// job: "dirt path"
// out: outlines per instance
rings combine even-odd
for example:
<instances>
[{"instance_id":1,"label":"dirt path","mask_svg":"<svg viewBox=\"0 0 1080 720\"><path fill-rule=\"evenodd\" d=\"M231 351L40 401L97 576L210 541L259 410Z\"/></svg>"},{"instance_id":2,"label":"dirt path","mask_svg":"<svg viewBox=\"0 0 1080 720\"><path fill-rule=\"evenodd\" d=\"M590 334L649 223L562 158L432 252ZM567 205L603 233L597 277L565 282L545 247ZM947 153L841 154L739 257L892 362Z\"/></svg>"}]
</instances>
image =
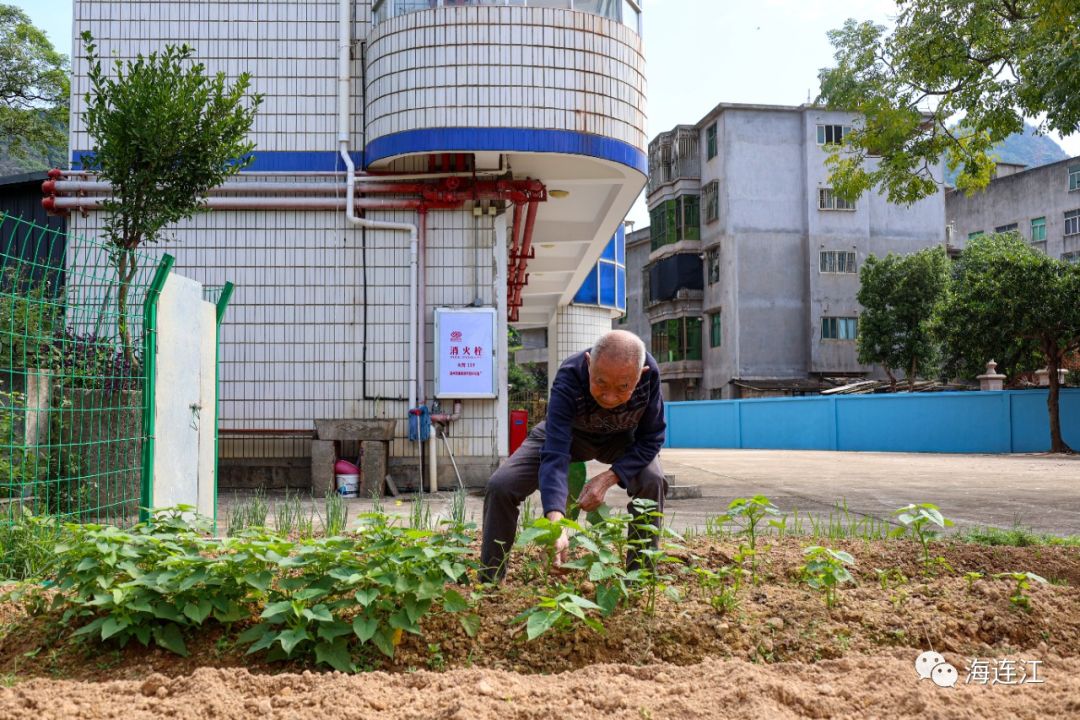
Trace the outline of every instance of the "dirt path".
<instances>
[{"instance_id":1,"label":"dirt path","mask_svg":"<svg viewBox=\"0 0 1080 720\"><path fill-rule=\"evenodd\" d=\"M966 684L963 669L956 688L942 688L917 677L910 651L898 651L893 655L857 656L812 664L788 663L761 666L740 660L711 660L690 667L599 665L550 677L487 670L458 670L442 673L385 674L380 672L354 676L331 673L253 675L244 669L200 669L190 676L170 679L156 674L142 681L84 682L33 680L0 691L0 717L12 720L85 720L162 718L391 719L573 718L577 720L604 719L759 717L780 720L787 718L947 718L954 719L1080 717L1080 659L1048 660L1039 667L1040 684L996 685ZM946 660L963 663L962 659L946 655Z\"/></svg>"}]
</instances>

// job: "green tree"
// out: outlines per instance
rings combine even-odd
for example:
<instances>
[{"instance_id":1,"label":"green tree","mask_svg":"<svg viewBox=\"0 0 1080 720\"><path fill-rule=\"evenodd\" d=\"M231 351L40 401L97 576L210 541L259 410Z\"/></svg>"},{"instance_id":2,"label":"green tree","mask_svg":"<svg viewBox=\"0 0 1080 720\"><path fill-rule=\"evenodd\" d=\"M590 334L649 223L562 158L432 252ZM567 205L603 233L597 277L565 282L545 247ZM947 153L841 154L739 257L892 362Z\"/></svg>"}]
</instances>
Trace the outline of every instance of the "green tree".
<instances>
[{"instance_id":1,"label":"green tree","mask_svg":"<svg viewBox=\"0 0 1080 720\"><path fill-rule=\"evenodd\" d=\"M913 254L900 256L891 253L882 259L871 255L860 269L860 288L856 298L864 310L859 318L858 361L864 364L878 363L883 367L895 392L897 383L894 371L902 369L906 374L909 390L914 389L914 383L920 370L925 376L934 365L938 354L933 331L934 308L941 299L948 279L948 260L943 248L928 248Z\"/></svg>"},{"instance_id":2,"label":"green tree","mask_svg":"<svg viewBox=\"0 0 1080 720\"><path fill-rule=\"evenodd\" d=\"M68 58L56 50L43 32L32 25L28 17L20 8L0 3L0 137L6 145L7 153L14 159L25 161L37 156L41 162L60 163L66 156L69 99Z\"/></svg>"},{"instance_id":3,"label":"green tree","mask_svg":"<svg viewBox=\"0 0 1080 720\"><path fill-rule=\"evenodd\" d=\"M86 96L85 122L93 145L92 155L84 160L84 166L112 184L112 197L101 204L106 214L102 227L119 277L118 300L121 339L128 362L136 366L127 319L127 303L130 284L138 270L136 250L141 244L159 241L163 228L205 209L204 201L209 191L250 164L255 143L246 140L262 96L248 94L250 75L243 72L231 86L221 72L209 78L203 65L190 62L194 54L192 47L167 45L164 50L128 62L115 61L113 78L103 70L92 35L85 31L82 36L88 56L90 89Z\"/></svg>"},{"instance_id":4,"label":"green tree","mask_svg":"<svg viewBox=\"0 0 1080 720\"><path fill-rule=\"evenodd\" d=\"M990 150L997 143L1023 128L1025 118L1043 117L1039 131L1056 130L1064 136L1080 131L1080 40L1080 4L1073 0L897 0L899 15L893 32L870 22L847 21L842 28L828 33L835 51L836 67L821 70L819 104L862 113L863 124L833 148L828 160L835 190L849 200L872 187L880 188L892 202L907 204L935 193L939 186L934 170L943 156L951 169L959 169L956 186L970 193L987 185L993 168Z\"/></svg>"},{"instance_id":5,"label":"green tree","mask_svg":"<svg viewBox=\"0 0 1080 720\"><path fill-rule=\"evenodd\" d=\"M1072 452L1061 436L1058 372L1067 355L1080 349L1080 266L1054 259L1032 248L1014 232L974 238L969 244L954 267L949 290L939 310L948 367L959 368L968 376L978 373L985 362L1008 352L1011 371L1032 370L1044 364L1049 371L1048 406L1052 452Z\"/></svg>"}]
</instances>

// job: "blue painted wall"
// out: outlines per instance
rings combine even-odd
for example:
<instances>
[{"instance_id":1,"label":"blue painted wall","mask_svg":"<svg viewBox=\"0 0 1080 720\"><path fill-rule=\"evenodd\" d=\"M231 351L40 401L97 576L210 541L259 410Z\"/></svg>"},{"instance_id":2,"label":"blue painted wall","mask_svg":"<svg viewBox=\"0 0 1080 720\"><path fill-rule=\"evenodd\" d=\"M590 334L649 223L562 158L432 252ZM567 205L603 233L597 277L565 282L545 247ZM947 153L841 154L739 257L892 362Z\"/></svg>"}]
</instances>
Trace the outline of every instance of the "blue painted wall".
<instances>
[{"instance_id":1,"label":"blue painted wall","mask_svg":"<svg viewBox=\"0 0 1080 720\"><path fill-rule=\"evenodd\" d=\"M939 393L785 398L750 400L674 402L664 405L668 424L666 448L733 448L956 453L1044 452L1049 450L1049 424L1045 390ZM1071 446L1080 450L1080 389L1061 390L1061 420L1064 439Z\"/></svg>"}]
</instances>

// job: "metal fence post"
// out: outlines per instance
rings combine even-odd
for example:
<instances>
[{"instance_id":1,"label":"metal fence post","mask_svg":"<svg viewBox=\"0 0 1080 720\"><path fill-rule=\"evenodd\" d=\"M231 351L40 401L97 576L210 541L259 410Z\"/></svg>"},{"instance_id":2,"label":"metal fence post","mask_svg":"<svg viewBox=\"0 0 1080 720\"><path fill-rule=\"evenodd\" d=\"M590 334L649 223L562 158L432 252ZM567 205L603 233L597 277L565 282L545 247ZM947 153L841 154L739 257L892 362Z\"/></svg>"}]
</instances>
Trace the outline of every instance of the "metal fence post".
<instances>
[{"instance_id":1,"label":"metal fence post","mask_svg":"<svg viewBox=\"0 0 1080 720\"><path fill-rule=\"evenodd\" d=\"M142 450L142 472L141 476L139 518L143 523L149 519L152 507L153 493L154 435L155 431L157 320L157 310L161 292L176 259L168 254L164 254L157 268L144 302L144 361L143 424L144 440Z\"/></svg>"},{"instance_id":2,"label":"metal fence post","mask_svg":"<svg viewBox=\"0 0 1080 720\"><path fill-rule=\"evenodd\" d=\"M233 283L227 281L224 285L220 296L216 304L215 367L215 418L214 441L214 512L213 521L214 533L217 534L218 506L219 462L219 436L221 403L220 394L220 329L227 308L234 290Z\"/></svg>"}]
</instances>

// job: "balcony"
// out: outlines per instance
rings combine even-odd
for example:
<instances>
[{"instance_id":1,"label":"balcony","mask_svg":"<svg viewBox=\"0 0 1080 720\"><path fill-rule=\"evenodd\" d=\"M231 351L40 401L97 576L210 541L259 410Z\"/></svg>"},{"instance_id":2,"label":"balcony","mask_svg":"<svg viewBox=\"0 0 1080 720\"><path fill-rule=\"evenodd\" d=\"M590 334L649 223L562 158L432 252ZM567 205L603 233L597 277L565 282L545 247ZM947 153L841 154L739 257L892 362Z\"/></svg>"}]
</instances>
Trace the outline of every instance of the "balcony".
<instances>
[{"instance_id":1,"label":"balcony","mask_svg":"<svg viewBox=\"0 0 1080 720\"><path fill-rule=\"evenodd\" d=\"M499 7L531 7L573 10L598 15L623 23L634 30L637 34L641 35L641 6L636 0L376 0L373 5L373 21L377 24L387 19L408 13L442 7L494 6Z\"/></svg>"},{"instance_id":2,"label":"balcony","mask_svg":"<svg viewBox=\"0 0 1080 720\"><path fill-rule=\"evenodd\" d=\"M650 194L662 186L683 179L695 180L700 179L700 167L699 134L696 128L691 126L680 126L674 130L661 134L649 144L649 178L648 193Z\"/></svg>"}]
</instances>

